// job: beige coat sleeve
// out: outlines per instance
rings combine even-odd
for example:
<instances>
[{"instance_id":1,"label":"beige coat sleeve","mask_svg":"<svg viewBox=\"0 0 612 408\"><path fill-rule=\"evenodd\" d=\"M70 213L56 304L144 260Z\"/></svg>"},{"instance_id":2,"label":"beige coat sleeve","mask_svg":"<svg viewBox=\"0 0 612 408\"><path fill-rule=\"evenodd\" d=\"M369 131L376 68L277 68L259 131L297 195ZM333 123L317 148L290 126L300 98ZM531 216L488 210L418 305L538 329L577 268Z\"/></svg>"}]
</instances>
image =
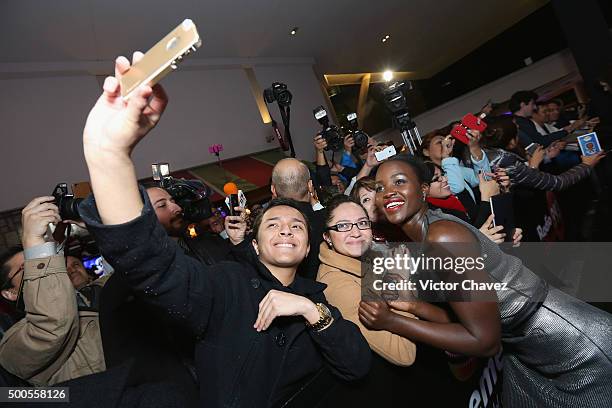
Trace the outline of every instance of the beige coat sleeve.
<instances>
[{"instance_id":1,"label":"beige coat sleeve","mask_svg":"<svg viewBox=\"0 0 612 408\"><path fill-rule=\"evenodd\" d=\"M401 366L409 366L414 363L416 355L416 345L407 339L387 331L382 331L368 330L360 321L358 315L359 304L361 297L361 288L359 284L347 277L348 278L334 279L333 282L322 280L320 281L328 285L324 292L325 296L329 303L338 308L344 318L356 324L367 341L372 350L393 364ZM412 315L403 312L402 314L412 317Z\"/></svg>"},{"instance_id":2,"label":"beige coat sleeve","mask_svg":"<svg viewBox=\"0 0 612 408\"><path fill-rule=\"evenodd\" d=\"M23 298L27 315L8 330L0 343L0 363L5 369L18 377L37 385L44 385L53 374L69 357L78 339L79 325L75 291L67 274L64 256L51 256L53 257L26 260L24 267Z\"/></svg>"}]
</instances>

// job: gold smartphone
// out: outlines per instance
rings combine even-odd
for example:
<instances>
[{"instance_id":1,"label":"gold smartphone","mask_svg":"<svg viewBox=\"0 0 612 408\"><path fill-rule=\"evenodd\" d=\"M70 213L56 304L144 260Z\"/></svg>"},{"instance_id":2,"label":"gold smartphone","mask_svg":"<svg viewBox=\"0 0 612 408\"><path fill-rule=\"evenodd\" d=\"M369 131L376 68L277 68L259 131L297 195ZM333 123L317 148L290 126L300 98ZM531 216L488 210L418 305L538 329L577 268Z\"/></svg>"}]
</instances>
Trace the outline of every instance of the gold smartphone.
<instances>
[{"instance_id":1,"label":"gold smartphone","mask_svg":"<svg viewBox=\"0 0 612 408\"><path fill-rule=\"evenodd\" d=\"M131 94L140 84L144 83L152 86L159 82L163 77L173 70L177 68L177 64L186 56L200 47L202 42L195 25L191 19L186 19L150 49L146 52L141 60L132 66L122 77L120 81L121 91L122 96L127 99Z\"/></svg>"}]
</instances>

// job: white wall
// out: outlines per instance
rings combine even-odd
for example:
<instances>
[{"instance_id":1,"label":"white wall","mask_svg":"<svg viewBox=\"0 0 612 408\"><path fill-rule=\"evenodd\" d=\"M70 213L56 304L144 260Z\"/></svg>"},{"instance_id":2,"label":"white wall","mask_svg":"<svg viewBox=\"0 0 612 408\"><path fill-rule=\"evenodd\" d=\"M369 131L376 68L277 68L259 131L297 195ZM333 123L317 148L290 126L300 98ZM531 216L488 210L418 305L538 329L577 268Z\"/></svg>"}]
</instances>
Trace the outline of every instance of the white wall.
<instances>
[{"instance_id":1,"label":"white wall","mask_svg":"<svg viewBox=\"0 0 612 408\"><path fill-rule=\"evenodd\" d=\"M508 100L515 91L522 90L531 90L569 74L577 71L576 63L568 49L559 53L552 55L533 64L457 98L440 106L421 114L414 118L422 134L444 126L454 120L459 119L469 112L477 112L486 102L489 98L499 102Z\"/></svg>"},{"instance_id":2,"label":"white wall","mask_svg":"<svg viewBox=\"0 0 612 408\"><path fill-rule=\"evenodd\" d=\"M312 136L319 127L311 114L313 107L325 102L312 68L313 60L308 58L295 59L197 60L186 62L184 67L165 79L163 83L170 97L170 103L160 125L139 145L134 154L138 177L150 176L150 162L168 161L173 169L187 168L212 161L216 158L208 153L208 145L221 142L224 146L223 158L230 158L276 147L278 142L266 143L266 137L271 131L270 125L263 123L242 65L248 65L253 68L262 90L274 81L286 82L294 96L291 125L297 156L312 159ZM112 63L97 63L73 64L0 64L0 128L2 144L0 166L3 181L0 185L0 211L24 206L33 196L49 194L57 182L64 181L70 183L88 179L82 152L81 140L82 130L87 114L101 91L95 75L112 68ZM275 106L271 111L276 120L281 123L278 111Z\"/></svg>"}]
</instances>

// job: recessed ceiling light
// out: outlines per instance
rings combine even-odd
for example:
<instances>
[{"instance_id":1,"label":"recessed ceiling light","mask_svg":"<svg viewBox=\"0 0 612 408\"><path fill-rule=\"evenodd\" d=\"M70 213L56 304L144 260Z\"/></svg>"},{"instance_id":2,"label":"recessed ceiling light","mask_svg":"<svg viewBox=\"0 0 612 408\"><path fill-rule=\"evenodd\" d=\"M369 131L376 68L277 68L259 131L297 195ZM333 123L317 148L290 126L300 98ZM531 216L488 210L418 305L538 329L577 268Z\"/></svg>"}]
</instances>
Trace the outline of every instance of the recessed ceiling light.
<instances>
[{"instance_id":1,"label":"recessed ceiling light","mask_svg":"<svg viewBox=\"0 0 612 408\"><path fill-rule=\"evenodd\" d=\"M390 37L390 35L386 35L385 38L385 39L389 39Z\"/></svg>"},{"instance_id":2,"label":"recessed ceiling light","mask_svg":"<svg viewBox=\"0 0 612 408\"><path fill-rule=\"evenodd\" d=\"M382 41L384 43L388 40L385 38L383 38Z\"/></svg>"},{"instance_id":3,"label":"recessed ceiling light","mask_svg":"<svg viewBox=\"0 0 612 408\"><path fill-rule=\"evenodd\" d=\"M291 35L296 35L297 32L299 28L298 27L294 27L290 32Z\"/></svg>"}]
</instances>

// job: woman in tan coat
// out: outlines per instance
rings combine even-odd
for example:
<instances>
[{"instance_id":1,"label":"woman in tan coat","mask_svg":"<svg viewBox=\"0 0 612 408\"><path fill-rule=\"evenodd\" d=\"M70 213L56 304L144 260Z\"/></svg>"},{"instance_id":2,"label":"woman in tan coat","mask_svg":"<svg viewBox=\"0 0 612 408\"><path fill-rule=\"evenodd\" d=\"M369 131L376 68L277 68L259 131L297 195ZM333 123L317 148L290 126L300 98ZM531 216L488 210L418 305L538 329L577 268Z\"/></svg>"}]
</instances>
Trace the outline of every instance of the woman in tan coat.
<instances>
[{"instance_id":1,"label":"woman in tan coat","mask_svg":"<svg viewBox=\"0 0 612 408\"><path fill-rule=\"evenodd\" d=\"M359 305L361 298L361 264L360 259L372 244L372 235L371 224L366 211L362 205L345 196L341 195L333 198L327 207L326 228L324 235L324 241L321 245L319 257L321 262L317 277L318 281L327 284L324 293L329 302L340 310L344 318L356 324L374 352L393 364L401 366L409 366L415 361L416 347L414 343L407 339L384 330L367 330L360 321L358 314ZM406 312L396 312L409 316L414 317Z\"/></svg>"}]
</instances>

